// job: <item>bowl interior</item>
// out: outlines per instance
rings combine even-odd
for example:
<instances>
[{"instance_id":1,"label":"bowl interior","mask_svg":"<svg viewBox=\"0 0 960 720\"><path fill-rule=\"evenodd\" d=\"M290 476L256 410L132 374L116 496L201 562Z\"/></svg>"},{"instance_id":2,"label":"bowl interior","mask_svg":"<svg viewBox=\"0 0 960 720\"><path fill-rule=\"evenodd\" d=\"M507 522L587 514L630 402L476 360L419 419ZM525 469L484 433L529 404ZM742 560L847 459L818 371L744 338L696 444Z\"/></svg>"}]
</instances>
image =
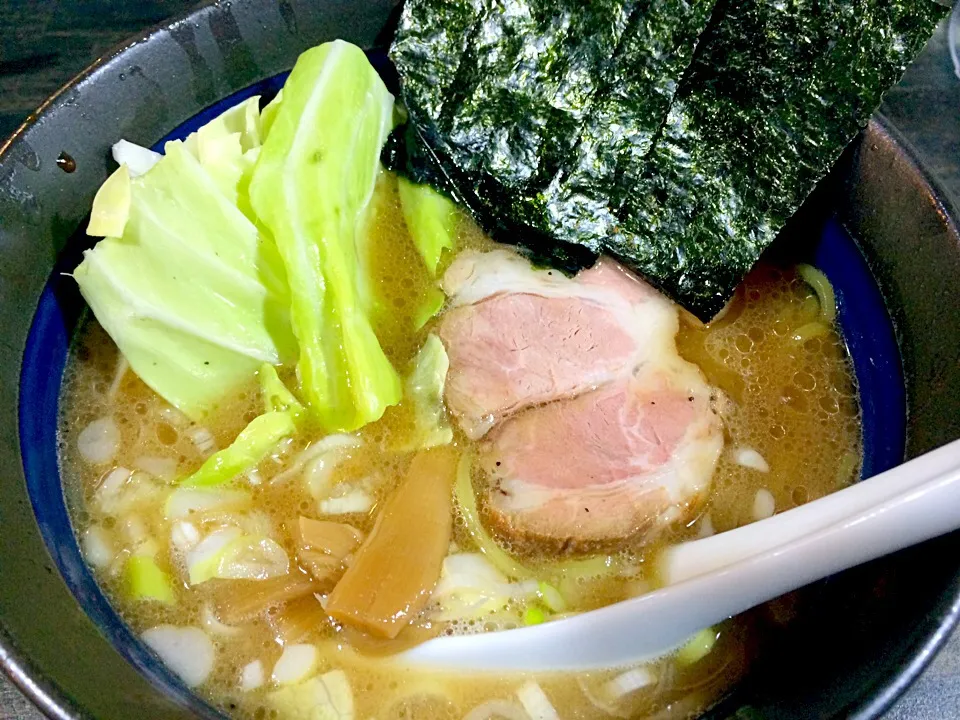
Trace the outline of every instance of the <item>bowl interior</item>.
<instances>
[{"instance_id":1,"label":"bowl interior","mask_svg":"<svg viewBox=\"0 0 960 720\"><path fill-rule=\"evenodd\" d=\"M46 283L28 338L20 381L21 399L19 414L21 448L30 500L44 539L77 602L127 660L162 690L206 717L217 716L216 711L194 697L176 677L157 662L150 650L132 633L101 591L83 560L67 510L59 474L57 430L61 384L72 338L89 315L76 285L69 275L92 240L81 232L75 235ZM864 461L861 477L865 478L896 465L903 458L905 435L905 394L899 354L893 328L877 284L856 244L835 218L824 216L831 208L811 206L772 251L781 260L812 262L829 277L837 297L839 323L851 357L862 401ZM257 94L266 102L276 94L286 78L285 72L248 87L203 110L153 145L161 153L166 142L183 138L231 106ZM384 65L383 53L370 54L376 65Z\"/></svg>"}]
</instances>

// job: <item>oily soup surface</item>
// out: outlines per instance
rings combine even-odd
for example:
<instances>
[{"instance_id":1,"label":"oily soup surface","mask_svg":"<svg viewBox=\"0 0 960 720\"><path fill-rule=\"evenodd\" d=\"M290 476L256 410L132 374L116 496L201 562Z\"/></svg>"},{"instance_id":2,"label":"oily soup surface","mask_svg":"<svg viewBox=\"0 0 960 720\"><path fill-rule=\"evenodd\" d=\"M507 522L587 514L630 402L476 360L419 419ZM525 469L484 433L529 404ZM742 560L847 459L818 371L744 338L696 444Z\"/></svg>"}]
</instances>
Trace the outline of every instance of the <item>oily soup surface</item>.
<instances>
[{"instance_id":1,"label":"oily soup surface","mask_svg":"<svg viewBox=\"0 0 960 720\"><path fill-rule=\"evenodd\" d=\"M438 633L471 632L522 625L523 604L513 604L486 617L450 623L422 616L393 642L373 642L330 621L312 593L250 614L237 609L244 599L256 606L255 581L212 580L190 588L177 558L172 523L165 519L163 504L171 481L194 471L213 449L226 447L244 425L261 411L260 390L254 387L232 399L204 427L193 425L122 367L116 348L99 326L91 320L75 342L65 381L61 433L61 458L64 482L75 526L96 575L124 619L139 633L162 623L207 629L218 648L215 670L199 691L237 718L297 717L291 708L276 704L269 674L287 643L311 643L319 647L319 673L342 668L352 687L356 718L461 718L488 701L508 701L518 709L516 692L530 677L466 677L405 671L377 657ZM677 341L682 356L700 366L709 382L724 392L720 408L727 436L709 498L696 521L660 542L670 542L738 527L774 510L783 511L846 486L858 476L861 452L857 397L845 348L835 329L816 325L821 310L815 294L794 269L761 265L744 281L728 313L709 328L683 319ZM563 718L647 717L678 718L694 716L714 703L742 674L751 653L754 623L739 618L716 629L719 639L708 654L693 663L670 657L646 668L648 682L611 702L608 684L618 673L591 673L571 678L544 676L535 678ZM379 331L384 350L396 368L407 368L430 328L413 331L417 302L430 285L399 211L394 180L385 175L375 198L376 212L368 233L368 262L386 271L378 295ZM322 518L317 502L298 472L276 482L312 437L281 445L253 476L237 480L253 492L245 521L269 530L296 563L293 527L299 516ZM402 404L359 433L365 443L334 469L334 481L360 483L376 500L370 511L334 517L369 533L380 506L405 472L410 457L395 450L409 432L409 415ZM571 611L586 610L645 591L656 581L648 570L657 548L623 552L607 575L596 579L567 577L558 583ZM155 544L157 562L174 579L175 605L130 599L121 571L131 550L147 539ZM77 453L79 434L94 421L111 418L120 434L117 453L105 463L87 462ZM260 659L267 682L257 690L240 690L242 668ZM474 226L462 221L458 249L492 246ZM119 467L133 472L118 491L107 497L105 481ZM458 517L453 531L456 551L476 549ZM453 442L460 452L471 443L458 433ZM533 567L550 558L524 558Z\"/></svg>"}]
</instances>

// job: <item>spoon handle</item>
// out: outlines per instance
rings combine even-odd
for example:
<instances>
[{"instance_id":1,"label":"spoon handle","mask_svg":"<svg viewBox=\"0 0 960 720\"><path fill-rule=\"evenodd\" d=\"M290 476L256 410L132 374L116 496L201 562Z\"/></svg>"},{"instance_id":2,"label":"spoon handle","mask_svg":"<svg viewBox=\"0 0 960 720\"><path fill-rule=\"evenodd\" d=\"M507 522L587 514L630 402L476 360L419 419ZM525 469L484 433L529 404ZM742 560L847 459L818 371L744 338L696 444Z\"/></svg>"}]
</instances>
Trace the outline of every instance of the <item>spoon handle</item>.
<instances>
[{"instance_id":1,"label":"spoon handle","mask_svg":"<svg viewBox=\"0 0 960 720\"><path fill-rule=\"evenodd\" d=\"M432 640L399 656L400 661L463 670L531 671L582 670L633 665L670 652L694 632L806 584L889 553L960 528L960 441L956 441L875 477L827 497L754 524L678 548L664 566L673 584L642 596L569 618L524 629Z\"/></svg>"},{"instance_id":2,"label":"spoon handle","mask_svg":"<svg viewBox=\"0 0 960 720\"><path fill-rule=\"evenodd\" d=\"M668 586L712 571L769 551L842 521L882 507L892 523L896 518L889 516L899 505L894 499L922 490L960 467L960 439L869 479L822 498L755 523L706 538L676 545L662 553L660 560L661 580ZM940 506L940 494L927 492L925 500L917 499L933 517L960 506L960 494L942 499L947 504L946 508ZM919 541L911 540L913 534L908 532L902 536L891 536L886 540L892 551ZM949 530L953 515L948 515L945 532Z\"/></svg>"}]
</instances>

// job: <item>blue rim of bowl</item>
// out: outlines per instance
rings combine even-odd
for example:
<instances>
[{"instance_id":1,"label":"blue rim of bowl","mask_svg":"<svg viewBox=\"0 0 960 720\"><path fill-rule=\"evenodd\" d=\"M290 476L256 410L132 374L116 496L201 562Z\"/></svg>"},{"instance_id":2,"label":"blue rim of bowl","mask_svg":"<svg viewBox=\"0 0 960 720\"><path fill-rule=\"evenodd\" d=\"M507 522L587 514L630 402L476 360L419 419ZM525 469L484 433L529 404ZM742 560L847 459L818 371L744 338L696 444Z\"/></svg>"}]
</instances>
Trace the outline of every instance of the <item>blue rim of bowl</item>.
<instances>
[{"instance_id":1,"label":"blue rim of bowl","mask_svg":"<svg viewBox=\"0 0 960 720\"><path fill-rule=\"evenodd\" d=\"M937 628L914 651L912 661L878 688L856 708L851 708L851 718L875 718L888 709L926 667L946 641L960 618L960 593L957 593L948 611L942 614ZM6 632L0 618L0 666L18 688L49 717L68 720L84 717L63 694L51 680L33 671L29 658L22 656ZM8 140L0 145L0 156L20 136L43 117L43 112L95 72L111 65L130 47L147 40L157 33L166 31L187 19L197 17L194 12L164 23L121 45L95 62L46 101L17 130ZM926 170L911 146L901 138L884 117L875 114L872 122L893 139L892 143L908 161L911 169L921 178L940 207L944 218L952 218L950 204L938 183ZM236 101L255 93L249 88L232 95L218 104ZM177 130L190 126L188 121Z\"/></svg>"}]
</instances>

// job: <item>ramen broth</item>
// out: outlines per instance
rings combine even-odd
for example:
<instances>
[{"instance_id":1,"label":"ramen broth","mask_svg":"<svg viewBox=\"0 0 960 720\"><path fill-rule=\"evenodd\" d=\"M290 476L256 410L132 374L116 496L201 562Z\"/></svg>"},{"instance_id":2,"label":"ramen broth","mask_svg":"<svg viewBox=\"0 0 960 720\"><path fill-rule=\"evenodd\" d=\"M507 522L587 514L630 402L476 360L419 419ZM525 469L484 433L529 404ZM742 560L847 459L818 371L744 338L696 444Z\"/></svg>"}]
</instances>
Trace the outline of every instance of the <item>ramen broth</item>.
<instances>
[{"instance_id":1,"label":"ramen broth","mask_svg":"<svg viewBox=\"0 0 960 720\"><path fill-rule=\"evenodd\" d=\"M278 694L270 674L286 645L311 644L318 649L316 675L340 668L348 679L357 718L506 718L519 707L517 690L530 685L531 677L431 673L403 668L384 656L437 634L492 632L540 620L541 605L517 600L478 617L439 619L430 607L393 641L374 640L330 620L312 592L246 614L235 606L253 595L256 580L211 580L191 587L186 584L173 524L165 519L164 502L174 480L192 473L214 449L227 447L245 425L262 411L259 387L252 386L227 402L204 426L195 425L163 401L128 370L105 332L91 319L75 340L64 383L60 442L62 473L75 527L97 577L122 617L139 633L159 625L202 628L216 644L215 669L197 691L237 718L310 717L309 700ZM683 319L677 341L681 356L699 366L711 384L720 390L725 442L708 499L693 521L648 545L621 549L599 575L557 570L557 558L503 544L528 566L549 573L569 612L586 610L637 595L656 585L652 561L663 544L731 529L834 492L856 480L862 458L857 397L846 349L835 328L820 325L821 305L812 287L792 268L761 264L747 277L725 315L709 326ZM561 718L682 718L694 716L716 702L744 672L752 653L751 624L742 618L715 628L702 652L680 654L637 669L624 687L624 671L534 678ZM383 270L376 317L391 319L376 326L385 352L397 368L408 367L432 326L406 332L429 285L399 208L395 182L386 174L381 180L366 248L368 263ZM298 517L321 518L318 503L294 465L313 437L299 437L282 443L254 472L235 480L253 494L242 521L265 529L285 550L296 574L295 525ZM335 481L361 487L373 502L370 510L329 518L348 522L365 535L408 467L411 454L398 451L410 431L410 415L403 403L358 433L363 444L348 449L333 471ZM123 570L132 549L151 542L158 563L173 579L175 603L130 598ZM97 421L119 430L116 452L104 463L89 462L78 451L81 433ZM456 249L494 247L478 229L464 221ZM451 553L477 550L462 517L455 517ZM262 686L244 691L242 676L258 660L264 677ZM452 446L457 453L469 452L473 443L457 432Z\"/></svg>"}]
</instances>

